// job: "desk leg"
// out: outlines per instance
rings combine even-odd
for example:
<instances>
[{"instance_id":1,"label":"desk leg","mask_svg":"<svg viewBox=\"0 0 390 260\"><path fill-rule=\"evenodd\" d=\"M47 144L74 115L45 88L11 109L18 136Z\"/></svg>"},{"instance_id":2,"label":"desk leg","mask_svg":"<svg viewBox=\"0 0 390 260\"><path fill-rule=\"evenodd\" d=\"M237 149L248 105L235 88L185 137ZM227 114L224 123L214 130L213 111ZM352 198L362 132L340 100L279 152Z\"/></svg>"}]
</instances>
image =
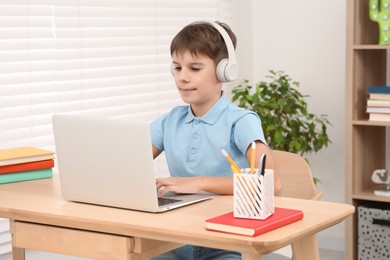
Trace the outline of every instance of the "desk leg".
<instances>
[{"instance_id":1,"label":"desk leg","mask_svg":"<svg viewBox=\"0 0 390 260\"><path fill-rule=\"evenodd\" d=\"M12 260L25 260L25 249L21 248L12 247Z\"/></svg>"},{"instance_id":2,"label":"desk leg","mask_svg":"<svg viewBox=\"0 0 390 260\"><path fill-rule=\"evenodd\" d=\"M25 250L24 248L14 247L15 231L15 222L14 220L10 220L10 230L12 237L12 260L25 260Z\"/></svg>"},{"instance_id":3,"label":"desk leg","mask_svg":"<svg viewBox=\"0 0 390 260\"><path fill-rule=\"evenodd\" d=\"M248 253L247 252L243 252L242 255L242 260L261 260L263 259L261 255Z\"/></svg>"},{"instance_id":4,"label":"desk leg","mask_svg":"<svg viewBox=\"0 0 390 260\"><path fill-rule=\"evenodd\" d=\"M292 244L293 258L294 260L305 259L316 260L320 260L316 235L312 235L297 241Z\"/></svg>"}]
</instances>

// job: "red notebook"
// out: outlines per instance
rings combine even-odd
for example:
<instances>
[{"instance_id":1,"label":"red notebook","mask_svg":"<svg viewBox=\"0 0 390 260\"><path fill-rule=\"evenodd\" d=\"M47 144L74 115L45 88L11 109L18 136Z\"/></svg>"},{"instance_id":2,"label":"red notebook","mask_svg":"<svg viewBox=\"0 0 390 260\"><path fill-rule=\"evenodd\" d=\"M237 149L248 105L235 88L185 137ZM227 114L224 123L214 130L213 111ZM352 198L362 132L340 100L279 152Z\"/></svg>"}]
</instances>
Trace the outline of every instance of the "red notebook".
<instances>
[{"instance_id":1,"label":"red notebook","mask_svg":"<svg viewBox=\"0 0 390 260\"><path fill-rule=\"evenodd\" d=\"M0 174L10 173L17 172L27 171L43 169L52 168L54 167L54 161L52 158L51 160L47 160L32 162L25 163L15 164L0 166Z\"/></svg>"},{"instance_id":2,"label":"red notebook","mask_svg":"<svg viewBox=\"0 0 390 260\"><path fill-rule=\"evenodd\" d=\"M209 230L241 235L248 236L256 236L286 225L297 221L303 219L303 211L291 209L275 207L275 213L271 216L264 220L260 220L239 218L234 218L233 212L231 212L215 217L206 220L206 229Z\"/></svg>"}]
</instances>

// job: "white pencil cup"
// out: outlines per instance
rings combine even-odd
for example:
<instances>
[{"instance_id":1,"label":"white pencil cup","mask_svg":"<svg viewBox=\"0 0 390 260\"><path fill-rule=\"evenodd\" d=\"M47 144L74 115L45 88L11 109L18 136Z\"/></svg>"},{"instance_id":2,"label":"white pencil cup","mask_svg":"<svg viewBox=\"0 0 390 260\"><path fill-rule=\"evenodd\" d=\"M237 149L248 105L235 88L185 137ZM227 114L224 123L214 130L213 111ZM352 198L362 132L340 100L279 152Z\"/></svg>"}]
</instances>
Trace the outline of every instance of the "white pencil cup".
<instances>
[{"instance_id":1,"label":"white pencil cup","mask_svg":"<svg viewBox=\"0 0 390 260\"><path fill-rule=\"evenodd\" d=\"M234 217L239 218L259 219L262 220L266 219L274 213L274 174L272 169L266 169L264 175L258 174L258 170L256 168L254 174L247 173L250 169L243 169L243 173L234 173Z\"/></svg>"}]
</instances>

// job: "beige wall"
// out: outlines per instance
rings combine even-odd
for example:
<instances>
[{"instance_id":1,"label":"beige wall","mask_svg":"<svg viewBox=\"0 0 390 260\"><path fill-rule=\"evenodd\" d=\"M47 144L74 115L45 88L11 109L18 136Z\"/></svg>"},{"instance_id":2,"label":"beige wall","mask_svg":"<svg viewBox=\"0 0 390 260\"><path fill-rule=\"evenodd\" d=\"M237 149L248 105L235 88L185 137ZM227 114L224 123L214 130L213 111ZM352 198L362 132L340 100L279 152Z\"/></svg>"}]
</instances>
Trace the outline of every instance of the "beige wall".
<instances>
[{"instance_id":1,"label":"beige wall","mask_svg":"<svg viewBox=\"0 0 390 260\"><path fill-rule=\"evenodd\" d=\"M235 0L235 23L233 27L238 37L238 45L237 54L241 69L240 77L249 79L255 82L262 80L269 69L282 70L301 83L301 92L310 96L307 100L309 107L309 112L316 114L326 114L333 125L328 132L333 144L325 150L309 157L313 174L321 180L317 188L325 193L322 200L338 202L344 202L344 106L345 67L346 5L345 1L335 0L297 0L293 1L283 0L251 0L243 1ZM344 250L344 225L340 224L332 228L322 232L318 235L320 247L340 250Z\"/></svg>"}]
</instances>

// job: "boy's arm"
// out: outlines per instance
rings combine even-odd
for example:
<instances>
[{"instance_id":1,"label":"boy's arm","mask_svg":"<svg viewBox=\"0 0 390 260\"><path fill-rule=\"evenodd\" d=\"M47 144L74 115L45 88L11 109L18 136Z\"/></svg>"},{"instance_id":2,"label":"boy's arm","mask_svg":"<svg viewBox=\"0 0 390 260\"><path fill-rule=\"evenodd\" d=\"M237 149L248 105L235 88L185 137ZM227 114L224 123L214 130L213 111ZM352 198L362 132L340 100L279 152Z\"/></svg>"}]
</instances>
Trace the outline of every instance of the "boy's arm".
<instances>
[{"instance_id":1,"label":"boy's arm","mask_svg":"<svg viewBox=\"0 0 390 260\"><path fill-rule=\"evenodd\" d=\"M159 190L159 196L161 196L168 192L171 192L187 194L196 193L202 191L204 191L216 194L227 195L233 195L233 176L198 176L196 177L179 177L157 178L156 181L156 185ZM153 145L152 144L153 157L154 159L160 155L162 152Z\"/></svg>"},{"instance_id":2,"label":"boy's arm","mask_svg":"<svg viewBox=\"0 0 390 260\"><path fill-rule=\"evenodd\" d=\"M202 191L223 195L233 195L233 176L197 176L195 177L179 177L157 178L156 181L156 185L159 190L159 196L161 196L168 192L172 192L186 194L191 194L196 193Z\"/></svg>"},{"instance_id":3,"label":"boy's arm","mask_svg":"<svg viewBox=\"0 0 390 260\"><path fill-rule=\"evenodd\" d=\"M266 155L266 168L269 169L273 169L274 171L274 194L277 195L280 193L282 186L280 178L279 172L276 165L275 164L269 149L265 144L260 141L256 141L255 163L255 168L258 168L259 161L262 154L265 153ZM248 161L248 162L250 166L251 156L251 145L249 145L249 146L246 153L246 157Z\"/></svg>"},{"instance_id":4,"label":"boy's arm","mask_svg":"<svg viewBox=\"0 0 390 260\"><path fill-rule=\"evenodd\" d=\"M198 176L196 177L179 177L157 178L156 181L156 185L159 190L159 195L161 196L168 192L171 192L187 194L196 193L202 191L223 195L233 195L233 176ZM273 160L268 147L258 140L256 143L256 150L255 167L257 168L261 154L263 153L267 154L266 167L274 170L274 189L275 195L278 195L281 189L281 183L278 170ZM162 152L152 145L153 153L153 157L155 158ZM250 163L251 151L250 146L247 151L246 156Z\"/></svg>"},{"instance_id":5,"label":"boy's arm","mask_svg":"<svg viewBox=\"0 0 390 260\"><path fill-rule=\"evenodd\" d=\"M153 145L152 144L153 159L154 159L160 155L161 153L161 151Z\"/></svg>"}]
</instances>

